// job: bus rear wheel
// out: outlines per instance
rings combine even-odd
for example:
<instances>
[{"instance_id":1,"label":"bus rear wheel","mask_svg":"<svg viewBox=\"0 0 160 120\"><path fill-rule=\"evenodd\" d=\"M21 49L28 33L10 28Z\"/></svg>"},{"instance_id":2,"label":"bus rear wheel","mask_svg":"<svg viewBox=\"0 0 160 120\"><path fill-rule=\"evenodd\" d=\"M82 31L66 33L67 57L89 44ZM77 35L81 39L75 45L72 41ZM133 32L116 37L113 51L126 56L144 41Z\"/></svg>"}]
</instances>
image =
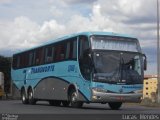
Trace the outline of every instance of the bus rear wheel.
<instances>
[{"instance_id":1,"label":"bus rear wheel","mask_svg":"<svg viewBox=\"0 0 160 120\"><path fill-rule=\"evenodd\" d=\"M24 89L23 91L22 89L21 94L21 99L23 104L28 104L29 103L28 100L27 95Z\"/></svg>"},{"instance_id":2,"label":"bus rear wheel","mask_svg":"<svg viewBox=\"0 0 160 120\"><path fill-rule=\"evenodd\" d=\"M36 101L33 96L33 92L32 89L29 89L28 94L28 98L29 104L33 105L36 104Z\"/></svg>"},{"instance_id":3,"label":"bus rear wheel","mask_svg":"<svg viewBox=\"0 0 160 120\"><path fill-rule=\"evenodd\" d=\"M83 106L83 102L79 101L77 101L77 92L75 90L71 90L70 95L69 97L70 101L72 107L79 108Z\"/></svg>"},{"instance_id":4,"label":"bus rear wheel","mask_svg":"<svg viewBox=\"0 0 160 120\"><path fill-rule=\"evenodd\" d=\"M113 110L117 110L121 107L122 103L123 102L109 102L108 104L111 109Z\"/></svg>"}]
</instances>

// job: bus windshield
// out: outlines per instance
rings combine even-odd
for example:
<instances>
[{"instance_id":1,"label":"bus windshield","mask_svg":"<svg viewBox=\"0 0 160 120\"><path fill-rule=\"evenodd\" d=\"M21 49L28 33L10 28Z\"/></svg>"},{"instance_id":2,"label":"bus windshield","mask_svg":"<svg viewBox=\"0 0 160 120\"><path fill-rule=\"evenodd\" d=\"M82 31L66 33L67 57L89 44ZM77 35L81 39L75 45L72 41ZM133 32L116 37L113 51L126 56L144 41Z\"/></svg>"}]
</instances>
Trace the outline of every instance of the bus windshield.
<instances>
[{"instance_id":1,"label":"bus windshield","mask_svg":"<svg viewBox=\"0 0 160 120\"><path fill-rule=\"evenodd\" d=\"M111 83L116 83L133 84L141 84L142 82L142 70L141 66L142 56L138 53L129 52L119 51L105 51L107 50L102 51L98 50L93 53L93 58L95 69L94 77L94 81L100 82Z\"/></svg>"},{"instance_id":2,"label":"bus windshield","mask_svg":"<svg viewBox=\"0 0 160 120\"><path fill-rule=\"evenodd\" d=\"M109 83L138 84L142 84L142 79L143 81L142 74L142 58L140 46L138 40L134 38L121 37L117 36L108 36L94 35L96 36L91 36L91 46L93 51L93 57L94 61L95 71L93 79L95 81Z\"/></svg>"}]
</instances>

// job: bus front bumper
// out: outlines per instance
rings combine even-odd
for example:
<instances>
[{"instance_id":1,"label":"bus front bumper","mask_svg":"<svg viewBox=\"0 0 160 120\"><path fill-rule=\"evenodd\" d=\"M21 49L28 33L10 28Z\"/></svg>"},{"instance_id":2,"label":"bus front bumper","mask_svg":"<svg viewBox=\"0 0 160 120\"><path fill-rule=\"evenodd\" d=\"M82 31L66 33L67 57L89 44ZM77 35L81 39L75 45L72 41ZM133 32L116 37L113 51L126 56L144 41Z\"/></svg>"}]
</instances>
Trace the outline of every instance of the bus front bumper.
<instances>
[{"instance_id":1,"label":"bus front bumper","mask_svg":"<svg viewBox=\"0 0 160 120\"><path fill-rule=\"evenodd\" d=\"M96 92L92 92L92 96L91 101L94 102L100 102L104 103L107 102L105 103L110 102L141 102L142 94L143 93L131 93L125 94L127 93L123 94L125 93L110 93Z\"/></svg>"}]
</instances>

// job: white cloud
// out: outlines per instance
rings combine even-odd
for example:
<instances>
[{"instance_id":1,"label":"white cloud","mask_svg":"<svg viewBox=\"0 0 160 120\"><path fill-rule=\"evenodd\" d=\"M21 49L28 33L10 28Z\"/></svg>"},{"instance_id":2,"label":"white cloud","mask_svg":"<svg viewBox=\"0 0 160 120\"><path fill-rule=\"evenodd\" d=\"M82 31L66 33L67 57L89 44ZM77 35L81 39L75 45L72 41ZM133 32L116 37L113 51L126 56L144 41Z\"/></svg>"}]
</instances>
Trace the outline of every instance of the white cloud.
<instances>
[{"instance_id":1,"label":"white cloud","mask_svg":"<svg viewBox=\"0 0 160 120\"><path fill-rule=\"evenodd\" d=\"M52 6L50 9L50 11L55 18L59 18L60 16L60 18L64 15L63 11L59 8L55 6Z\"/></svg>"},{"instance_id":2,"label":"white cloud","mask_svg":"<svg viewBox=\"0 0 160 120\"><path fill-rule=\"evenodd\" d=\"M150 33L151 36L155 35L154 32L154 24L149 23L135 24L126 24L121 21L122 19L126 17L125 15L130 16L128 15L136 14L143 5L144 0L121 0L117 1L114 0L112 1L99 0L94 3L92 7L92 11L88 17L85 17L81 14L75 14L71 16L69 20L62 24L61 21L56 20L56 17L55 18L48 21L44 21L43 24L40 25L34 21L33 21L26 17L20 16L22 17L16 17L13 22L7 22L1 21L0 31L2 31L0 34L1 34L1 38L5 38L8 42L7 46L21 47L30 46L34 46L32 45L38 44L48 39L52 39L58 36L71 33L85 31L109 31L114 32L134 34L136 36L145 39L146 35ZM65 12L61 10L57 7L54 4L51 8L55 16L63 18ZM144 46L148 46L148 42L142 42ZM148 30L144 32L143 33L143 28L144 30L152 28L152 30ZM117 10L121 11L119 12L118 13L124 13L118 15ZM12 44L16 42L18 43L16 44ZM1 49L4 46L0 46ZM5 27L7 24L7 28ZM58 2L55 3L58 4ZM7 35L10 34L10 36ZM105 6L107 5L108 7ZM115 10L115 15L114 13ZM139 31L141 30L142 32Z\"/></svg>"},{"instance_id":3,"label":"white cloud","mask_svg":"<svg viewBox=\"0 0 160 120\"><path fill-rule=\"evenodd\" d=\"M0 5L2 2L2 4L6 3L10 3L14 0L0 0Z\"/></svg>"},{"instance_id":4,"label":"white cloud","mask_svg":"<svg viewBox=\"0 0 160 120\"><path fill-rule=\"evenodd\" d=\"M63 34L65 30L65 26L63 25L58 24L56 20L52 20L50 21L44 22L44 24L43 24L38 32L36 37L39 36L41 40L41 41L52 39L56 37L58 37L58 36Z\"/></svg>"},{"instance_id":5,"label":"white cloud","mask_svg":"<svg viewBox=\"0 0 160 120\"><path fill-rule=\"evenodd\" d=\"M62 0L59 2L63 5L69 5L82 4L91 4L96 1L98 0ZM57 0L50 0L50 3L57 2Z\"/></svg>"},{"instance_id":6,"label":"white cloud","mask_svg":"<svg viewBox=\"0 0 160 120\"><path fill-rule=\"evenodd\" d=\"M60 33L64 31L65 27L64 26L59 24L54 20L49 21L45 22L41 25L39 25L35 22L30 20L29 18L22 16L20 17L15 18L13 22L8 22L0 21L0 40L0 49L5 49L3 48L9 47L12 49L23 49L31 47L46 41L47 40L57 37ZM4 46L3 42L4 43L5 41L5 46Z\"/></svg>"},{"instance_id":7,"label":"white cloud","mask_svg":"<svg viewBox=\"0 0 160 120\"><path fill-rule=\"evenodd\" d=\"M132 12L132 14L136 14L137 16L137 12L140 12L138 11L141 6L142 8L141 3L141 1L139 0L140 1L132 0L127 1L129 0L119 0L118 2L119 8L121 12L127 15L130 15Z\"/></svg>"},{"instance_id":8,"label":"white cloud","mask_svg":"<svg viewBox=\"0 0 160 120\"><path fill-rule=\"evenodd\" d=\"M73 1L75 0L61 0L63 1L55 0L49 0L47 9L44 11L50 13L53 17L48 20L44 20L41 24L35 20L30 18L29 16L19 16L15 17L13 21L5 21L0 19L0 49L4 49L8 48L13 49L22 49L32 47L47 41L52 40L57 37L72 33L86 31L105 31L123 33L130 34L139 38L141 43L142 47L149 47L153 48L156 44L156 34L155 25L156 27L155 20L156 14L155 9L156 5L156 1L150 0L96 0L92 1L90 0L87 2L83 2L83 5L80 3L84 0ZM81 12L82 9L86 10L91 9L89 11L82 13ZM11 0L7 0L8 2L13 1ZM77 8L82 6L83 8ZM153 57L148 59L154 59ZM39 4L42 5L44 4ZM5 47L4 45L5 42Z\"/></svg>"},{"instance_id":9,"label":"white cloud","mask_svg":"<svg viewBox=\"0 0 160 120\"><path fill-rule=\"evenodd\" d=\"M154 28L154 24L147 23L137 24L139 25L133 24L126 24L121 21L121 19L123 19L130 15L131 19L133 14L137 15L138 11L142 11L141 7L144 8L143 4L147 2L146 6L149 6L150 2L147 0L134 0L124 0L114 1L99 0L94 3L92 7L92 11L88 17L84 17L84 16L80 14L76 14L76 13L71 16L69 20L64 23L61 23L61 21L58 21L60 19L63 19L65 14L63 12L65 11L54 5L50 9L53 14L55 18L48 21L44 21L43 24L40 25L34 21L31 21L29 18L25 17L18 17L14 19L14 21L7 22L1 21L0 22L3 26L0 26L1 36L1 38L6 39L7 43L8 46L21 47L30 46L43 42L45 40L54 38L60 35L76 32L87 31L99 31L97 30L104 31L108 31L115 32L126 33L138 35L138 37L145 38L146 33L145 29L149 28L147 29L153 28L152 30L153 31L149 30L146 32L151 34L149 35L154 35ZM143 42L143 46L148 45L148 42ZM144 29L145 32L141 32L141 34L139 31ZM5 25L9 26L6 29ZM59 4L57 1L55 5ZM59 17L57 21L56 17ZM2 49L3 47L4 46L0 46ZM145 14L147 13L143 12L141 12ZM10 34L9 36L7 35ZM15 43L17 44L12 44Z\"/></svg>"}]
</instances>

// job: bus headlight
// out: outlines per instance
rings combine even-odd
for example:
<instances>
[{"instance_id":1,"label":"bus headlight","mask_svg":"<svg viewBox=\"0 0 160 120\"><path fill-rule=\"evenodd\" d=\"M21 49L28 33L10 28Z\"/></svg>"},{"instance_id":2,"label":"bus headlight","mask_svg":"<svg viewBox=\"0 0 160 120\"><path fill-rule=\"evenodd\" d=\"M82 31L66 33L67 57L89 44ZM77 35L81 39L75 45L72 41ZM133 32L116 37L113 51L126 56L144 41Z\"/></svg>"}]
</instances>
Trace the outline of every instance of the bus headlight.
<instances>
[{"instance_id":1,"label":"bus headlight","mask_svg":"<svg viewBox=\"0 0 160 120\"><path fill-rule=\"evenodd\" d=\"M105 90L101 88L95 88L97 87L93 88L92 87L92 92L95 93L96 92L100 92L107 93L107 90Z\"/></svg>"}]
</instances>

